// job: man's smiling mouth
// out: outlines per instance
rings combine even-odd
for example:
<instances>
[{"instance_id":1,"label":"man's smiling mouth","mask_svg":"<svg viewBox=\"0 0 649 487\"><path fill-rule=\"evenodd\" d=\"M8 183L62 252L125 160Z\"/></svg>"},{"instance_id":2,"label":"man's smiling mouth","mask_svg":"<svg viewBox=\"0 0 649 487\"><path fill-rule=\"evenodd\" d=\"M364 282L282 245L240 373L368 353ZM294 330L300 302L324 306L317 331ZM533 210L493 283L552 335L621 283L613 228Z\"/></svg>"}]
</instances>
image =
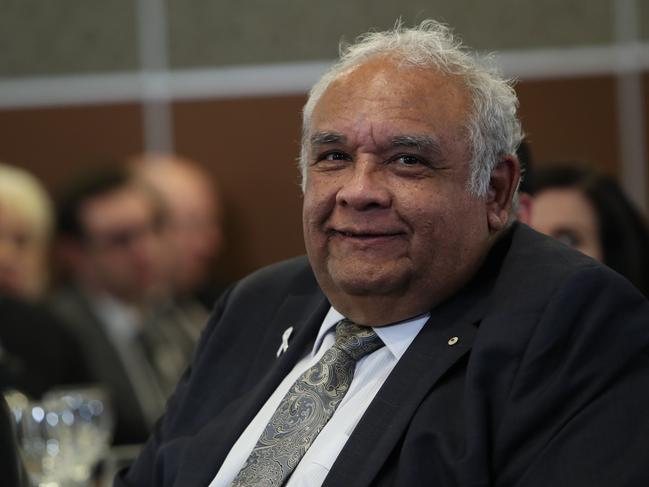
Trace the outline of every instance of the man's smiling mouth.
<instances>
[{"instance_id":1,"label":"man's smiling mouth","mask_svg":"<svg viewBox=\"0 0 649 487\"><path fill-rule=\"evenodd\" d=\"M391 240L405 237L405 232L389 229L391 230L376 230L378 229L364 230L338 229L333 229L329 232L331 237L351 241L371 242L372 241L378 242Z\"/></svg>"}]
</instances>

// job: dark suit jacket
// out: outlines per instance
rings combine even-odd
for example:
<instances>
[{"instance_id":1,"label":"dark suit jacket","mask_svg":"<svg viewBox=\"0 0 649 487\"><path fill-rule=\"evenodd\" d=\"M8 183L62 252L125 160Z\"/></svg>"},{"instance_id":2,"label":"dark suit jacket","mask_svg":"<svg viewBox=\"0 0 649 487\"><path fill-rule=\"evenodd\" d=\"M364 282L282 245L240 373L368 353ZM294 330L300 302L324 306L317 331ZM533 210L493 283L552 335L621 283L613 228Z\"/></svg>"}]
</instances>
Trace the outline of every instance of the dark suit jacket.
<instances>
[{"instance_id":1,"label":"dark suit jacket","mask_svg":"<svg viewBox=\"0 0 649 487\"><path fill-rule=\"evenodd\" d=\"M63 323L42 304L20 300L6 296L0 296L0 390L17 389L34 398L40 398L45 392L54 387L67 386L77 386L85 384L91 380L80 344L74 335L68 333Z\"/></svg>"},{"instance_id":2,"label":"dark suit jacket","mask_svg":"<svg viewBox=\"0 0 649 487\"><path fill-rule=\"evenodd\" d=\"M649 486L649 304L625 279L589 259L523 226L517 226L495 246L479 274L460 292L431 311L431 317L392 372L351 435L325 480L325 486L356 487L373 485L420 486ZM166 413L136 463L116 481L116 486L208 486L234 442L282 379L310 347L329 305L319 289L306 260L301 258L266 268L236 284L220 300L199 345L192 367L179 384ZM275 357L286 327L294 326L294 334L286 354Z\"/></svg>"}]
</instances>

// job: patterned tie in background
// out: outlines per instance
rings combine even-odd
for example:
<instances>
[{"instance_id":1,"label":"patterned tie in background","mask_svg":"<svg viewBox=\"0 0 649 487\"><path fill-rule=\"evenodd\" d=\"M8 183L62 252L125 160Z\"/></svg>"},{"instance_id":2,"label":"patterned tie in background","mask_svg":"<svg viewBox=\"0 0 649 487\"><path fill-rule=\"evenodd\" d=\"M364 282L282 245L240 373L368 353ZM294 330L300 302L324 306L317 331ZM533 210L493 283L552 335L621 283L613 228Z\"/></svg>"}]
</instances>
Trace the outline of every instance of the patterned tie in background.
<instances>
[{"instance_id":1,"label":"patterned tie in background","mask_svg":"<svg viewBox=\"0 0 649 487\"><path fill-rule=\"evenodd\" d=\"M276 410L242 469L232 483L231 487L278 487L284 484L316 437L331 417L349 388L353 378L356 361L384 345L372 328L360 326L348 320L344 319L336 325L336 337L334 345L328 349L319 361L299 377L284 397Z\"/></svg>"}]
</instances>

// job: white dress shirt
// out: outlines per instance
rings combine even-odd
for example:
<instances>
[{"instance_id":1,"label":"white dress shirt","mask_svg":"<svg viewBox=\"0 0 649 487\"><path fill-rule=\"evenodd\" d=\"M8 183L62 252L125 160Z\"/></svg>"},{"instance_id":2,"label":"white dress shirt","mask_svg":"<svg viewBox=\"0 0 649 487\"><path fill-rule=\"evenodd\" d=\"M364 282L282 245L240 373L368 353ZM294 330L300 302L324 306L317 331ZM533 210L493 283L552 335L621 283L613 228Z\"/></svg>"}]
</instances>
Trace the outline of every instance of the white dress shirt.
<instances>
[{"instance_id":1,"label":"white dress shirt","mask_svg":"<svg viewBox=\"0 0 649 487\"><path fill-rule=\"evenodd\" d=\"M394 325L373 328L386 346L362 358L357 362L353 379L349 389L331 418L313 442L294 471L288 482L287 487L312 487L321 486L330 469L352 432L376 394L394 367L426 322L430 314L426 314ZM273 393L233 446L209 487L228 487L241 469L281 401L295 381L303 372L315 364L321 357L335 342L335 326L343 317L336 309L330 308L322 323L312 351L295 366Z\"/></svg>"}]
</instances>

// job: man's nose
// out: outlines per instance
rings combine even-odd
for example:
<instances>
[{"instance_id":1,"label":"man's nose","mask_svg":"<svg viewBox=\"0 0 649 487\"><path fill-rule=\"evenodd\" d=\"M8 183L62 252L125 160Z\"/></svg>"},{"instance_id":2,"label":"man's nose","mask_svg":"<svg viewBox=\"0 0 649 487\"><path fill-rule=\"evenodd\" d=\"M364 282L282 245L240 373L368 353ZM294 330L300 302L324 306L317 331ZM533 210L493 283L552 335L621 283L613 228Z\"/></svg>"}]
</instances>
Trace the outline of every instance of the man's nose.
<instances>
[{"instance_id":1,"label":"man's nose","mask_svg":"<svg viewBox=\"0 0 649 487\"><path fill-rule=\"evenodd\" d=\"M336 203L342 206L346 206L360 211L377 208L386 208L390 206L391 200L391 194L383 173L377 163L369 160L358 160L343 177L346 178L343 182L336 196Z\"/></svg>"},{"instance_id":2,"label":"man's nose","mask_svg":"<svg viewBox=\"0 0 649 487\"><path fill-rule=\"evenodd\" d=\"M147 230L134 237L129 243L129 251L135 258L141 261L148 261L153 259L156 251L156 246L159 242L159 237L151 231Z\"/></svg>"}]
</instances>

